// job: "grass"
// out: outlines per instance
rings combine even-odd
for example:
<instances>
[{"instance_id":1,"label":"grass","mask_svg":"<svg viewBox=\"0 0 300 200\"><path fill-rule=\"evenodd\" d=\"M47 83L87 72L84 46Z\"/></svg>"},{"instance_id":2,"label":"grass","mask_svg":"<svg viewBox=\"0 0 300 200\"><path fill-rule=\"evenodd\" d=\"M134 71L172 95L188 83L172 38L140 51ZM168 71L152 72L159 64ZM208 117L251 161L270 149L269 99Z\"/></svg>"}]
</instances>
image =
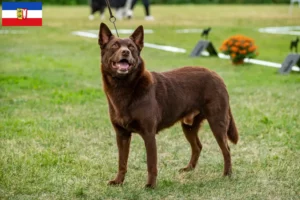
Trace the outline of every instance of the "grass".
<instances>
[{"instance_id":1,"label":"grass","mask_svg":"<svg viewBox=\"0 0 300 200\"><path fill-rule=\"evenodd\" d=\"M282 63L288 52L289 41L295 36L258 33L257 28L269 26L287 26L299 25L300 12L294 11L292 16L288 14L288 6L262 5L233 6L199 5L185 5L183 6L154 6L150 8L157 21L151 22L143 22L143 7L137 7L134 20L117 22L117 28L134 28L141 24L148 29L153 29L156 33L145 35L145 42L169 45L188 49L188 54L178 54L147 48L142 53L149 70L162 71L186 65L197 65L206 67L216 71L224 78L230 94L232 110L240 133L240 142L236 145L231 145L234 175L230 178L222 178L223 159L218 146L206 122L200 133L200 137L204 147L196 171L184 174L177 173L179 169L187 164L190 154L190 149L178 125L164 131L157 136L159 166L158 187L154 190L143 189L146 179L146 165L144 143L138 135L133 136L126 181L122 187L108 187L107 182L114 177L117 169L117 151L114 133L109 120L105 95L103 91L99 67L99 48L96 40L71 35L71 31L98 29L99 21L87 21L88 7L73 7L43 6L43 27L0 27L4 30L25 30L29 34L11 35L0 35L0 199L169 199L299 199L300 193L300 153L300 77L298 72L283 77L277 73L277 69L249 64L234 67L229 61L216 58L192 58L188 56L199 39L199 34L176 34L175 29L213 27L210 38L217 49L227 37L238 33L254 38L259 50L259 59ZM112 28L109 21L104 21Z\"/></svg>"}]
</instances>

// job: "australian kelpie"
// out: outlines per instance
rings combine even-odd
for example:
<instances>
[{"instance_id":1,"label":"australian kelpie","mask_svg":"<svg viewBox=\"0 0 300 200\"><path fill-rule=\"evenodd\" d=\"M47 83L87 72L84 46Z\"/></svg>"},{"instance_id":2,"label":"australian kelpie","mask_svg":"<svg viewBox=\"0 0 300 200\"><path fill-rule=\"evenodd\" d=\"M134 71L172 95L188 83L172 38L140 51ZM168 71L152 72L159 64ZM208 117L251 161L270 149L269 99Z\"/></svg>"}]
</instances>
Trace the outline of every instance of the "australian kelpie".
<instances>
[{"instance_id":1,"label":"australian kelpie","mask_svg":"<svg viewBox=\"0 0 300 200\"><path fill-rule=\"evenodd\" d=\"M118 172L115 178L109 182L110 185L123 184L127 170L127 163L132 132L137 133L143 138L146 149L147 161L148 178L146 186L152 188L156 186L157 170L157 151L155 135L163 129L171 126L180 120L184 134L190 145L192 150L190 161L181 171L189 171L195 169L202 147L202 146L197 134L201 123L205 119L207 119L211 129L222 151L224 159L224 175L230 175L232 171L230 150L228 144L227 139L231 140L234 144L238 142L238 134L229 104L229 96L225 85L222 79L214 72L202 67L185 67L161 73L154 72L150 72L145 69L145 64L140 54L143 47L144 36L143 27L139 26L132 34L129 38L121 39L113 35L108 27L101 22L98 41L101 51L101 70L104 90L106 94L109 107L109 112L112 125L116 132L116 138L119 155L119 163Z\"/></svg>"}]
</instances>

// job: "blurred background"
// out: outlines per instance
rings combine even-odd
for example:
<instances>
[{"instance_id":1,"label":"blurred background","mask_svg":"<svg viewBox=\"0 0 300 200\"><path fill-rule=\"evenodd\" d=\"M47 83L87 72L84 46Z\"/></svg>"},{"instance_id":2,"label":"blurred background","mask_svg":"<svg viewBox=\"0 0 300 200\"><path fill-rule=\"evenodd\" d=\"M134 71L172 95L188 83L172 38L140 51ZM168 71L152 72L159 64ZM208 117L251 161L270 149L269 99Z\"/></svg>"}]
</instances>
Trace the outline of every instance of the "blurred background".
<instances>
[{"instance_id":1,"label":"blurred background","mask_svg":"<svg viewBox=\"0 0 300 200\"><path fill-rule=\"evenodd\" d=\"M299 199L300 193L299 155L300 151L300 74L298 66L287 75L281 75L277 71L287 56L296 53L290 46L300 35L300 8L296 2L291 5L289 0L150 0L149 15L148 19L143 1L138 1L129 20L127 12L120 12L121 20L117 18L116 25L121 38L128 37L136 27L143 24L145 31L145 46L141 54L149 71L163 71L175 69L184 66L201 66L216 71L224 80L229 91L231 108L240 134L240 142L236 145L230 144L233 164L233 178L222 178L223 159L218 146L206 122L199 133L203 148L197 168L192 173L181 174L177 171L189 162L190 150L179 123L157 135L159 179L157 189L152 191L143 189L146 178L146 164L144 143L138 135L133 135L126 181L122 187L108 187L107 182L114 177L117 167L117 150L114 133L108 114L107 100L103 90L100 69L100 49L98 45L98 34L100 22L105 22L112 31L115 27L109 20L109 13L106 7L102 17L98 11L91 16L91 1L81 0L44 0L42 10L42 27L10 26L0 26L0 199L177 199ZM242 55L246 47L264 64L246 63L235 64L232 59L238 52L230 52L227 47L235 51L239 46L229 39L235 36L239 39L248 38L239 51ZM189 57L199 40L207 40L212 43L218 53L226 54L226 59L216 56L203 56ZM111 1L114 5L113 12L116 16L116 7L121 4L126 5L123 1ZM202 37L203 30L211 28L208 37ZM266 63L271 63L274 67L269 67Z\"/></svg>"}]
</instances>

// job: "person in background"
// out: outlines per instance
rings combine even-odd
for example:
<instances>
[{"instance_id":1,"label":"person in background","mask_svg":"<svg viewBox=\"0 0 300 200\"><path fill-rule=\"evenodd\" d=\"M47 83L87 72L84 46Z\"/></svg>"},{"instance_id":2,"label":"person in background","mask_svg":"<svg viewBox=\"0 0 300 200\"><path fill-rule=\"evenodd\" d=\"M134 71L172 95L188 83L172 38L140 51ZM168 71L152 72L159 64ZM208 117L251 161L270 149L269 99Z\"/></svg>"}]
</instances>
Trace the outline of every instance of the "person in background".
<instances>
[{"instance_id":1,"label":"person in background","mask_svg":"<svg viewBox=\"0 0 300 200\"><path fill-rule=\"evenodd\" d=\"M154 17L150 15L150 4L149 0L142 0L143 2L143 3L145 10L145 20L149 21L153 21L154 19ZM130 9L127 10L127 18L131 19L133 15L133 11L134 7L137 2L137 0L127 0L128 3L131 3Z\"/></svg>"}]
</instances>

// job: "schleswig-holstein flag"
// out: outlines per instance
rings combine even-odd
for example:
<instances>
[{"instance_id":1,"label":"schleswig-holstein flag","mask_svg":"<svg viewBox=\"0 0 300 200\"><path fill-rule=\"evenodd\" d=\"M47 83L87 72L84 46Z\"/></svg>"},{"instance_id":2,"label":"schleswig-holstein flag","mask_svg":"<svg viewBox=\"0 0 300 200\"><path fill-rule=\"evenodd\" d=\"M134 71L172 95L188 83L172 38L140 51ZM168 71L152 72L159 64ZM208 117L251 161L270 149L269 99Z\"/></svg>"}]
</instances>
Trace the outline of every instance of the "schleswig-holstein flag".
<instances>
[{"instance_id":1,"label":"schleswig-holstein flag","mask_svg":"<svg viewBox=\"0 0 300 200\"><path fill-rule=\"evenodd\" d=\"M42 2L3 2L2 5L2 26L42 26Z\"/></svg>"}]
</instances>

